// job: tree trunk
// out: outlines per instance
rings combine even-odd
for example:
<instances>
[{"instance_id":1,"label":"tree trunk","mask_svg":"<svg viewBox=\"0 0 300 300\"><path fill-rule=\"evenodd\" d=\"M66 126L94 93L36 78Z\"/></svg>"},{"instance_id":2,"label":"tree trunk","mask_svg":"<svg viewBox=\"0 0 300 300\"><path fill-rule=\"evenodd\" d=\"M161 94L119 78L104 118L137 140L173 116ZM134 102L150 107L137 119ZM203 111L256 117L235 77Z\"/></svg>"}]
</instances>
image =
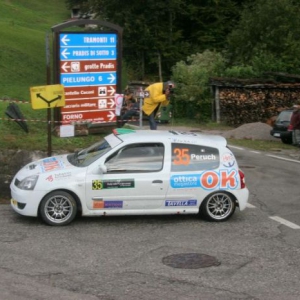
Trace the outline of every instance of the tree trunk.
<instances>
[{"instance_id":1,"label":"tree trunk","mask_svg":"<svg viewBox=\"0 0 300 300\"><path fill-rule=\"evenodd\" d=\"M162 82L163 81L162 76L161 60L161 55L159 51L158 53L158 67L159 77L159 81Z\"/></svg>"}]
</instances>

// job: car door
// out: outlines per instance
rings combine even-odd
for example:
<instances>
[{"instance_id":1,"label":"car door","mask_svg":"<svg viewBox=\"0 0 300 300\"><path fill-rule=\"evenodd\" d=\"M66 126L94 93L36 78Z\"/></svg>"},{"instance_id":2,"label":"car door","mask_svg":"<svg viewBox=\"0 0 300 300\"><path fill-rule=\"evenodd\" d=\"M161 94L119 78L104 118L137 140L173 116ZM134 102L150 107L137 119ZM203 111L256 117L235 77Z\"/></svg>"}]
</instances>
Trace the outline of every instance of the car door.
<instances>
[{"instance_id":1,"label":"car door","mask_svg":"<svg viewBox=\"0 0 300 300\"><path fill-rule=\"evenodd\" d=\"M170 186L167 194L165 206L166 206L166 210L170 210L186 212L197 212L201 202L208 192L214 188L219 180L219 174L214 170L218 168L220 163L219 152L217 148L212 147L174 142L171 146L171 163Z\"/></svg>"},{"instance_id":2,"label":"car door","mask_svg":"<svg viewBox=\"0 0 300 300\"><path fill-rule=\"evenodd\" d=\"M132 214L141 212L141 210L148 211L154 210L160 208L164 203L169 182L169 173L164 163L164 156L165 148L162 143L137 143L121 147L115 151L105 159L105 163L106 173L101 174L98 168L92 167L88 169L86 177L86 201L89 210L113 210L116 214L117 210L121 213L125 211Z\"/></svg>"}]
</instances>

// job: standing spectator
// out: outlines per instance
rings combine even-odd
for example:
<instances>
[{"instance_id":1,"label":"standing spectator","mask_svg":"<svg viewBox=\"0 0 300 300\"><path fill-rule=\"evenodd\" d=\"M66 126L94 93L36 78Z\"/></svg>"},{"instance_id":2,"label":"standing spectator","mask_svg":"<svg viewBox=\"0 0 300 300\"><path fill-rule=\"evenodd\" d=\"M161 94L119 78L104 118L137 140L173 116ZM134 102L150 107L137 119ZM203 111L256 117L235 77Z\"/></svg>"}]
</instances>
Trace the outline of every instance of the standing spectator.
<instances>
[{"instance_id":1,"label":"standing spectator","mask_svg":"<svg viewBox=\"0 0 300 300\"><path fill-rule=\"evenodd\" d=\"M161 105L166 107L169 103L170 98L170 94L171 94L175 85L172 81L167 81L169 82L160 82L152 84L147 87L144 92L144 103L142 108L144 113L149 117L149 122L150 128L151 130L155 130L157 129L157 125L155 119L155 117Z\"/></svg>"},{"instance_id":2,"label":"standing spectator","mask_svg":"<svg viewBox=\"0 0 300 300\"><path fill-rule=\"evenodd\" d=\"M293 143L295 146L300 147L300 105L298 104L296 104L293 106L294 110L292 115L290 124L292 125L293 131Z\"/></svg>"},{"instance_id":3,"label":"standing spectator","mask_svg":"<svg viewBox=\"0 0 300 300\"><path fill-rule=\"evenodd\" d=\"M135 98L133 96L133 92L131 91L129 91L125 93L124 100L124 104L122 110L122 114L120 122L120 127L123 127L127 121L128 122L134 116L139 116L139 104Z\"/></svg>"}]
</instances>

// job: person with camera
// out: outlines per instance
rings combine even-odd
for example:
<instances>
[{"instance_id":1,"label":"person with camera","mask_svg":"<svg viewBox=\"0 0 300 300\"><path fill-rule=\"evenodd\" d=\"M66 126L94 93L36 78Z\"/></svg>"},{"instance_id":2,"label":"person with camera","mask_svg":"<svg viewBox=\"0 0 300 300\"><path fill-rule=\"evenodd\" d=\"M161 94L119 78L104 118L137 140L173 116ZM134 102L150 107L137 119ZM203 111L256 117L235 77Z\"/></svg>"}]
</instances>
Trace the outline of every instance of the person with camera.
<instances>
[{"instance_id":1,"label":"person with camera","mask_svg":"<svg viewBox=\"0 0 300 300\"><path fill-rule=\"evenodd\" d=\"M149 120L150 129L152 130L156 130L157 128L157 124L155 120L155 117L160 108L160 106L166 106L168 105L170 101L170 97L174 90L175 86L174 82L170 81L166 81L168 82L160 82L149 85L144 91L144 102L142 108L143 112L148 116Z\"/></svg>"}]
</instances>

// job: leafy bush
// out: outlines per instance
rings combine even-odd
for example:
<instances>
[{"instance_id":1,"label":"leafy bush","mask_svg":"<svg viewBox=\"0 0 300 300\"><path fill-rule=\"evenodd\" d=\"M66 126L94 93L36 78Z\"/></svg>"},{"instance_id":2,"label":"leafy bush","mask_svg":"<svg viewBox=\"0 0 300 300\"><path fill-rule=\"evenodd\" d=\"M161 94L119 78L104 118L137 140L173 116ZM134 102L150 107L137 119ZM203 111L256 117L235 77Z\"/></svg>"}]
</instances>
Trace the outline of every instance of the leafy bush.
<instances>
[{"instance_id":1,"label":"leafy bush","mask_svg":"<svg viewBox=\"0 0 300 300\"><path fill-rule=\"evenodd\" d=\"M247 66L239 65L237 66L228 67L224 72L224 76L227 77L244 78L248 78L259 77L259 75L257 71L256 72L252 66Z\"/></svg>"},{"instance_id":2,"label":"leafy bush","mask_svg":"<svg viewBox=\"0 0 300 300\"><path fill-rule=\"evenodd\" d=\"M187 58L186 62L182 61L178 62L172 69L172 77L177 84L176 93L173 100L174 110L174 116L181 118L183 117L194 118L201 122L207 121L211 115L211 96L210 87L208 84L210 77L217 76L222 76L225 68L225 61L223 57L220 53L207 50L202 53L193 54Z\"/></svg>"}]
</instances>

